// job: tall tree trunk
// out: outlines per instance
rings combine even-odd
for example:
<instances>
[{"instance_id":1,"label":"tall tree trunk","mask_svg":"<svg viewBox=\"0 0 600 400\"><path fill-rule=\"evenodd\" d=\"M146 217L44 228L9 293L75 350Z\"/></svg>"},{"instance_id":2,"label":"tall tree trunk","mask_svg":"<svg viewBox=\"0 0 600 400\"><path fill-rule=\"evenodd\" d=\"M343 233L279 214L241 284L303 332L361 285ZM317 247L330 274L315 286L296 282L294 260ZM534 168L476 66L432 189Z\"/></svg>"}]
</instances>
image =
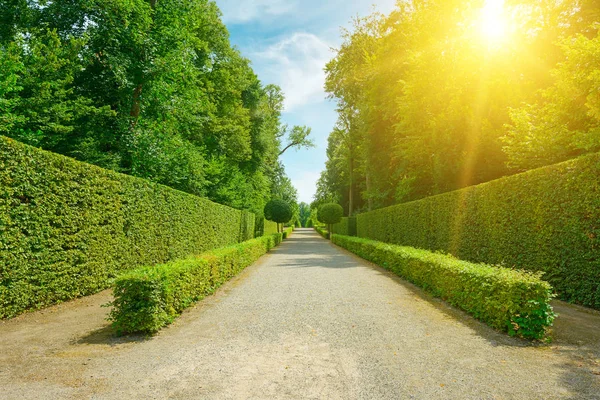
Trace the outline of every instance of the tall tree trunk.
<instances>
[{"instance_id":1,"label":"tall tree trunk","mask_svg":"<svg viewBox=\"0 0 600 400\"><path fill-rule=\"evenodd\" d=\"M373 207L373 203L371 195L370 196L371 190L370 173L368 167L367 167L365 176L366 178L366 190L368 194L367 202L368 204L368 211L372 211Z\"/></svg>"},{"instance_id":2,"label":"tall tree trunk","mask_svg":"<svg viewBox=\"0 0 600 400\"><path fill-rule=\"evenodd\" d=\"M133 101L132 106L130 111L130 115L133 119L133 123L135 126L135 120L136 122L140 114L141 110L140 100L143 88L143 84L139 83L135 88L133 94Z\"/></svg>"},{"instance_id":3,"label":"tall tree trunk","mask_svg":"<svg viewBox=\"0 0 600 400\"><path fill-rule=\"evenodd\" d=\"M354 200L353 202L354 194L354 161L353 146L350 142L349 148L350 152L349 163L349 204L348 217L352 216L353 212Z\"/></svg>"}]
</instances>

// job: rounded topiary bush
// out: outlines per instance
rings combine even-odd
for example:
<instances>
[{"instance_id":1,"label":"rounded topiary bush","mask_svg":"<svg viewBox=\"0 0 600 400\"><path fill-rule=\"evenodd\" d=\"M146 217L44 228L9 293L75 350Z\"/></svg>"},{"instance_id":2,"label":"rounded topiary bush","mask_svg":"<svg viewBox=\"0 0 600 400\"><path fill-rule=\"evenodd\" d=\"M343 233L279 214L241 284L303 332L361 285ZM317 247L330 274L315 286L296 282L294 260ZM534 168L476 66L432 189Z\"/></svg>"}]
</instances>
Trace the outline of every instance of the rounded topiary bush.
<instances>
[{"instance_id":1,"label":"rounded topiary bush","mask_svg":"<svg viewBox=\"0 0 600 400\"><path fill-rule=\"evenodd\" d=\"M293 216L292 209L288 203L282 200L278 199L273 199L266 204L264 208L264 212L265 218L276 223L280 224L289 222Z\"/></svg>"},{"instance_id":2,"label":"rounded topiary bush","mask_svg":"<svg viewBox=\"0 0 600 400\"><path fill-rule=\"evenodd\" d=\"M339 204L333 203L328 203L320 206L317 213L317 218L320 222L328 225L329 238L331 238L332 229L332 225L340 222L343 216L343 208Z\"/></svg>"}]
</instances>

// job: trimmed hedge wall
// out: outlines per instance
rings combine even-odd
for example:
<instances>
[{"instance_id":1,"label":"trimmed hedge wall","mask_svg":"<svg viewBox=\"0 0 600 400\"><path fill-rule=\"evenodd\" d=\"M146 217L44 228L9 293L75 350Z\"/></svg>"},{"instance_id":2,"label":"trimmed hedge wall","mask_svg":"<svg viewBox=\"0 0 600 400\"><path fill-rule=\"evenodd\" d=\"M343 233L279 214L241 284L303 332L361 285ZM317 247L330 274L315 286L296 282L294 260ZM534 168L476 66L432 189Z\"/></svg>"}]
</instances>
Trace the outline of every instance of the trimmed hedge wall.
<instances>
[{"instance_id":1,"label":"trimmed hedge wall","mask_svg":"<svg viewBox=\"0 0 600 400\"><path fill-rule=\"evenodd\" d=\"M408 247L397 246L365 239L333 234L333 243L345 248L361 257L380 265L471 314L494 328L508 332L509 334L531 339L540 339L545 336L547 328L552 325L555 315L550 304L552 287L547 283L541 280L536 274L483 264L476 264L459 260L451 256Z\"/></svg>"},{"instance_id":2,"label":"trimmed hedge wall","mask_svg":"<svg viewBox=\"0 0 600 400\"><path fill-rule=\"evenodd\" d=\"M114 288L114 300L111 304L113 308L109 317L119 334L139 332L152 333L156 332L162 327L171 323L183 310L204 297L212 293L225 282L258 259L272 248L281 242L282 234L275 233L239 244L211 251L197 256L171 262L166 264L138 269L124 274L117 279Z\"/></svg>"},{"instance_id":3,"label":"trimmed hedge wall","mask_svg":"<svg viewBox=\"0 0 600 400\"><path fill-rule=\"evenodd\" d=\"M561 299L600 309L600 154L593 154L570 161L512 176L465 189L358 215L358 236L384 242L452 253L460 259L544 272L544 279L552 284Z\"/></svg>"},{"instance_id":4,"label":"trimmed hedge wall","mask_svg":"<svg viewBox=\"0 0 600 400\"><path fill-rule=\"evenodd\" d=\"M28 309L41 307L77 297L95 293L110 286L112 279L127 269L164 262L198 252L226 246L252 238L254 234L254 215L217 204L204 199L144 180L124 175L22 144L0 136L0 318L12 317Z\"/></svg>"},{"instance_id":5,"label":"trimmed hedge wall","mask_svg":"<svg viewBox=\"0 0 600 400\"><path fill-rule=\"evenodd\" d=\"M334 234L338 234L348 236L357 236L356 221L356 217L343 217L341 221L333 226L333 230Z\"/></svg>"}]
</instances>

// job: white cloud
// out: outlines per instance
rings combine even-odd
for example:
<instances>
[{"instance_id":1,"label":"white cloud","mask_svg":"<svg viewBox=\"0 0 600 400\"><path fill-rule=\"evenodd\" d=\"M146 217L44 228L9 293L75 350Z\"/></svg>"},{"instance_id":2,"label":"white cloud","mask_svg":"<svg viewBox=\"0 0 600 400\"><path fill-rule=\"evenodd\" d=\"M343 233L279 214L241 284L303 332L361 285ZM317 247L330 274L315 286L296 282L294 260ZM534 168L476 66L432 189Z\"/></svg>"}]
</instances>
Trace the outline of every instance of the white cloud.
<instances>
[{"instance_id":1,"label":"white cloud","mask_svg":"<svg viewBox=\"0 0 600 400\"><path fill-rule=\"evenodd\" d=\"M328 44L314 34L306 33L295 33L270 46L265 50L254 54L254 63L262 67L262 76L267 76L269 83L275 83L281 87L286 97L285 106L286 111L290 111L297 107L313 102L321 102L326 98L324 90L325 76L324 67L333 55Z\"/></svg>"},{"instance_id":2,"label":"white cloud","mask_svg":"<svg viewBox=\"0 0 600 400\"><path fill-rule=\"evenodd\" d=\"M313 201L313 197L316 192L316 184L320 176L320 172L316 171L304 171L295 176L290 176L293 186L297 189L298 193L298 202L305 202L309 204Z\"/></svg>"},{"instance_id":3,"label":"white cloud","mask_svg":"<svg viewBox=\"0 0 600 400\"><path fill-rule=\"evenodd\" d=\"M292 13L297 7L299 1L285 0L217 0L217 3L223 14L223 19L225 23L232 24L236 24L245 23L250 21L267 17L274 17Z\"/></svg>"}]
</instances>

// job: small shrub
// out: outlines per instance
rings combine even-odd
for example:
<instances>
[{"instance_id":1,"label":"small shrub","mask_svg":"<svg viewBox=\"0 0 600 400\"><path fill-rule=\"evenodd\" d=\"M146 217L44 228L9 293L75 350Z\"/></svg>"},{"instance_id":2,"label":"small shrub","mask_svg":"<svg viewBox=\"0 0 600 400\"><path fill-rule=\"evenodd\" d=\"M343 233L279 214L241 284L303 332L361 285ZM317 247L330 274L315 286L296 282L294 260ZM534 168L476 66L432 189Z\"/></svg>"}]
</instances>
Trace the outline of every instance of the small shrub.
<instances>
[{"instance_id":1,"label":"small shrub","mask_svg":"<svg viewBox=\"0 0 600 400\"><path fill-rule=\"evenodd\" d=\"M115 282L113 307L109 317L114 327L119 334L139 332L148 333L155 333L162 327L169 324L186 308L195 302L212 293L222 284L251 264L272 248L281 242L282 234L272 234L231 246L207 252L201 255L175 261L165 264L133 270L119 277Z\"/></svg>"},{"instance_id":2,"label":"small shrub","mask_svg":"<svg viewBox=\"0 0 600 400\"><path fill-rule=\"evenodd\" d=\"M350 251L389 270L465 311L494 328L505 331L512 335L532 339L542 339L553 322L555 315L550 304L552 287L536 274L483 264L476 264L456 259L451 256L408 247L387 244L366 239L337 235L333 235L332 242Z\"/></svg>"}]
</instances>

